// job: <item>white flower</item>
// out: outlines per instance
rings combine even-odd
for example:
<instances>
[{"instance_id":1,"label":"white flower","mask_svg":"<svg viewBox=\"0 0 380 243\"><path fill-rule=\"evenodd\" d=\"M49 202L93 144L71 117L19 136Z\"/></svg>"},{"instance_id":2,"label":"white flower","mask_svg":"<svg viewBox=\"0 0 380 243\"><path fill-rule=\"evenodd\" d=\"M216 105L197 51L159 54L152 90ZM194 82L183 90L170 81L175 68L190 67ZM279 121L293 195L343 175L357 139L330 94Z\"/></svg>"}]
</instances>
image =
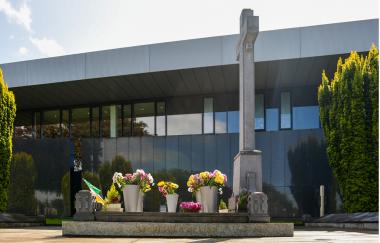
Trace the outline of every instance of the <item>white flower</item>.
<instances>
[{"instance_id":1,"label":"white flower","mask_svg":"<svg viewBox=\"0 0 380 243\"><path fill-rule=\"evenodd\" d=\"M120 179L123 179L122 173L116 172L115 172L112 178L113 182L114 183L116 183L120 188L121 186L121 184L119 182Z\"/></svg>"}]
</instances>

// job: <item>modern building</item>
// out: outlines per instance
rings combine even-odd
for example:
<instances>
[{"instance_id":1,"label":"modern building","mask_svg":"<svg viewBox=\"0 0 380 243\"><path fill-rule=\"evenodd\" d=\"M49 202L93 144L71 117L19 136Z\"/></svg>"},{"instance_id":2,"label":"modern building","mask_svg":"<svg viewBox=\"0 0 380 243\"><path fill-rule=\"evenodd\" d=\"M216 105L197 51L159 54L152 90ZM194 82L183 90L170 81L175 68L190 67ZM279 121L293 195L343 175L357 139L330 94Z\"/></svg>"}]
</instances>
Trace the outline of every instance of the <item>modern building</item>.
<instances>
[{"instance_id":1,"label":"modern building","mask_svg":"<svg viewBox=\"0 0 380 243\"><path fill-rule=\"evenodd\" d=\"M133 169L141 168L153 173L168 173L184 185L190 172L218 169L232 177L233 159L239 149L239 77L236 56L237 35L213 37L132 47L86 53L4 64L0 65L3 70L5 80L15 94L17 105L17 114L15 126L14 152L24 151L33 155L37 169L36 196L41 206L60 209L62 202L61 180L72 164L72 138L81 138L80 148L84 171L97 172L102 163L120 155L131 161ZM338 211L340 203L336 185L327 161L323 132L320 126L316 87L320 84L322 69L332 78L339 57L345 57L353 50L365 54L373 44L378 45L378 19L260 32L255 44L256 94L255 120L257 149L263 151L263 175L264 189L269 199L271 217L299 217L306 213L315 216L319 214L319 185L326 185L327 212ZM183 187L182 196L189 195ZM227 189L225 193L226 198L231 191Z\"/></svg>"}]
</instances>

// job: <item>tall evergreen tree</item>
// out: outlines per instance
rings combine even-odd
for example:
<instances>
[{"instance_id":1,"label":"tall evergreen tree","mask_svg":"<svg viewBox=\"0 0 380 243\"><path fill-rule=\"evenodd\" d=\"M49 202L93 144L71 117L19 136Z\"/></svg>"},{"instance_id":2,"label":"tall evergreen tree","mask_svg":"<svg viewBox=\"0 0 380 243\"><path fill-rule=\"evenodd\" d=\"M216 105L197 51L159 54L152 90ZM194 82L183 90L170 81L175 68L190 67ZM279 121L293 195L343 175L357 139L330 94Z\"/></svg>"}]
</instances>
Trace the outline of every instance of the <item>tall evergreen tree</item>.
<instances>
[{"instance_id":1,"label":"tall evergreen tree","mask_svg":"<svg viewBox=\"0 0 380 243\"><path fill-rule=\"evenodd\" d=\"M13 127L16 110L15 98L14 97L13 92L9 91L9 90L3 79L2 71L0 68L0 212L4 212L7 208L7 197L9 181L10 168L10 164L12 157L12 143Z\"/></svg>"},{"instance_id":2,"label":"tall evergreen tree","mask_svg":"<svg viewBox=\"0 0 380 243\"><path fill-rule=\"evenodd\" d=\"M318 99L320 107L320 117L327 142L327 151L330 165L337 179L343 198L343 205L348 212L372 211L378 211L378 57L378 49L373 45L367 56L361 56L356 52L351 52L350 56L343 62L342 59L338 59L337 69L332 80L329 80L324 71L322 74L322 81L318 91Z\"/></svg>"}]
</instances>

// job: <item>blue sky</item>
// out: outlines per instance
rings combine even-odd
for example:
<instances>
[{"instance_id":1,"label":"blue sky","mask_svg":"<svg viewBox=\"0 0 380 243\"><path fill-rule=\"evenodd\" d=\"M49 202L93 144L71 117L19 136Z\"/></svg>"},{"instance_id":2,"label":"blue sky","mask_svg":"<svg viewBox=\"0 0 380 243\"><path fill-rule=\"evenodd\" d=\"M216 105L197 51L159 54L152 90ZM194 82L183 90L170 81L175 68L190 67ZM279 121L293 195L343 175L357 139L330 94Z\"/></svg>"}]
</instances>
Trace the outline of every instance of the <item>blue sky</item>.
<instances>
[{"instance_id":1,"label":"blue sky","mask_svg":"<svg viewBox=\"0 0 380 243\"><path fill-rule=\"evenodd\" d=\"M339 0L288 0L284 1L274 0L193 0L189 1L173 0L53 0L0 0L0 63L5 63L54 56L154 43L238 33L239 15L242 8L252 8L260 18L260 30L266 30L322 24L365 19L378 18L379 4L377 0L360 0L355 1Z\"/></svg>"}]
</instances>

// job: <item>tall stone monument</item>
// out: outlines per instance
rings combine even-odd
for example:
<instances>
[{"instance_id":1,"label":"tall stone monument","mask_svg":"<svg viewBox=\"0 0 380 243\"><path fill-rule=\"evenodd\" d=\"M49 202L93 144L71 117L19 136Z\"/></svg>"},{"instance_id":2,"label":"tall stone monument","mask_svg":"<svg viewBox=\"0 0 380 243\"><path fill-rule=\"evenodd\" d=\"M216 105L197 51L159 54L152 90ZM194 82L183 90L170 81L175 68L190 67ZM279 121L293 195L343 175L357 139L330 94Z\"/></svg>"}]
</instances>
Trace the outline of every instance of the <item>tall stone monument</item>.
<instances>
[{"instance_id":1,"label":"tall stone monument","mask_svg":"<svg viewBox=\"0 0 380 243\"><path fill-rule=\"evenodd\" d=\"M259 17L254 15L252 9L243 9L240 18L240 38L236 49L237 59L239 62L239 109L240 113L239 136L239 153L234 157L233 176L233 198L229 201L234 205L238 196L243 188L249 192L247 209L250 213L255 215L263 221L270 221L267 212L267 196L262 191L262 156L261 151L255 150L255 78L254 55L254 44L259 32Z\"/></svg>"}]
</instances>

